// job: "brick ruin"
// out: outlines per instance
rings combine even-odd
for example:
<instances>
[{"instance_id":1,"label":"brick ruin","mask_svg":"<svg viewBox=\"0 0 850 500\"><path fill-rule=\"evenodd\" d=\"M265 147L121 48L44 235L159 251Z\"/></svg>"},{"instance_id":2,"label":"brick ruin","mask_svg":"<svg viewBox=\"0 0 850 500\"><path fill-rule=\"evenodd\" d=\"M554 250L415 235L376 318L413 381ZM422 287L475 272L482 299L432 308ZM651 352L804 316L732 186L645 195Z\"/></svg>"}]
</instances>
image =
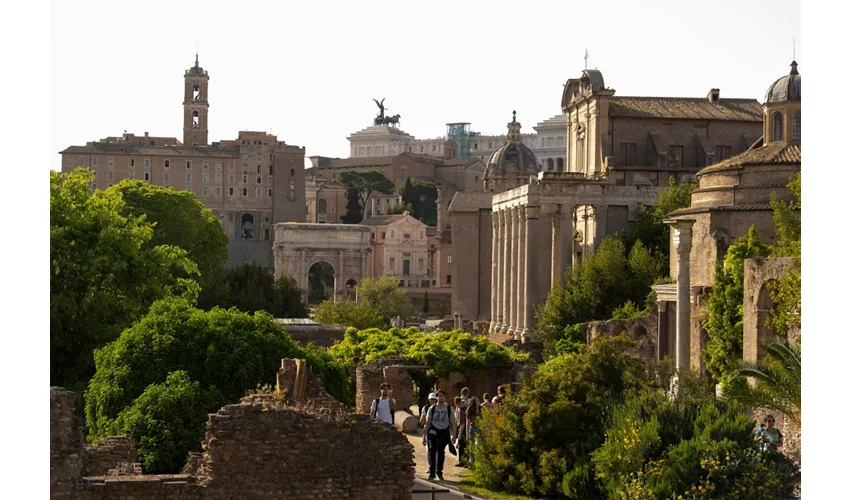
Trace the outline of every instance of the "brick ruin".
<instances>
[{"instance_id":1,"label":"brick ruin","mask_svg":"<svg viewBox=\"0 0 850 500\"><path fill-rule=\"evenodd\" d=\"M282 392L248 395L236 404L227 405L209 416L202 452L190 454L182 474L158 475L86 475L88 471L102 472L118 468L126 459L135 458L135 447L130 448L126 440L108 440L87 450L74 412L74 393L51 387L51 499L83 500L113 498L194 500L239 498L350 499L400 500L410 499L414 480L413 447L404 436L389 425L371 420L368 416L348 413L340 403L325 394L317 377L310 376L304 361L283 359L277 384L290 395L302 394L301 399L283 400Z\"/></svg>"}]
</instances>

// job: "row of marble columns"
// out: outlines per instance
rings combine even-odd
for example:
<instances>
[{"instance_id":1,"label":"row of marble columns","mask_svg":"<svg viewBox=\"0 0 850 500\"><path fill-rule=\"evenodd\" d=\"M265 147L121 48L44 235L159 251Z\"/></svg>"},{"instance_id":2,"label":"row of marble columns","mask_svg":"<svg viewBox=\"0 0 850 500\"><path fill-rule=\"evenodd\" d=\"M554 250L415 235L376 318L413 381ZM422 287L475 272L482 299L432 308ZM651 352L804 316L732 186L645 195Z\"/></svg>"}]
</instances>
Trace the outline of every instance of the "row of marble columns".
<instances>
[{"instance_id":1,"label":"row of marble columns","mask_svg":"<svg viewBox=\"0 0 850 500\"><path fill-rule=\"evenodd\" d=\"M518 341L531 341L534 322L534 306L545 300L545 293L552 288L572 261L572 249L573 227L572 206L556 206L538 207L521 205L493 212L492 221L491 321L490 333L503 333ZM537 271L541 253L545 253L551 260L549 276L541 277ZM549 215L551 220L551 232L541 224L541 215ZM551 243L542 240L551 235ZM545 244L546 249L541 249L540 244Z\"/></svg>"}]
</instances>

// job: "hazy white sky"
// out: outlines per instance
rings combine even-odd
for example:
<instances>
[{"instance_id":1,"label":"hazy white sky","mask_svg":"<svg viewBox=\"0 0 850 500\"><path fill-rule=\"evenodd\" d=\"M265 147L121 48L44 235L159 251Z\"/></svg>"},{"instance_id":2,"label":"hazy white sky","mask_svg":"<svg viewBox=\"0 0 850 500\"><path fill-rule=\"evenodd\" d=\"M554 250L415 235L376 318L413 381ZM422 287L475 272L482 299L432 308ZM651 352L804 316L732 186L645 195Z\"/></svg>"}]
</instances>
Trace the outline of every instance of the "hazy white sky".
<instances>
[{"instance_id":1,"label":"hazy white sky","mask_svg":"<svg viewBox=\"0 0 850 500\"><path fill-rule=\"evenodd\" d=\"M601 69L607 85L621 95L656 96L705 96L712 87L720 87L722 97L763 98L767 86L790 69L793 37L801 74L807 71L800 38L800 0L740 1L609 1L604 3L553 1L498 2L494 1L313 2L170 2L54 1L51 5L51 145L53 150L127 132L182 138L183 72L193 65L197 45L202 67L210 73L210 141L235 138L240 129L271 131L287 143L306 147L306 155L349 156L347 135L370 125L378 110L371 98L385 98L389 114L401 114L401 129L421 139L443 135L447 121L466 121L483 134L504 133L514 108L527 133L535 123L560 113L562 83L581 74L585 49L590 50L589 67Z\"/></svg>"}]
</instances>

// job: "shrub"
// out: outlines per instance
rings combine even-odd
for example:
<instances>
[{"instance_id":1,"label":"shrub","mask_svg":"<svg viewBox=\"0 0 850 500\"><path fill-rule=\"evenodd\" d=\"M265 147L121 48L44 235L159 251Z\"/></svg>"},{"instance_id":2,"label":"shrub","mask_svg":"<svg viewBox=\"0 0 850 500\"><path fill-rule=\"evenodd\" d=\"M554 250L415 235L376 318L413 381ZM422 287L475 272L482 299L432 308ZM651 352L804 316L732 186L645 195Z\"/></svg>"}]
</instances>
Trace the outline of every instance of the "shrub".
<instances>
[{"instance_id":1,"label":"shrub","mask_svg":"<svg viewBox=\"0 0 850 500\"><path fill-rule=\"evenodd\" d=\"M388 325L387 319L382 316L379 311L366 301L356 302L350 300L346 300L335 302L330 300L326 300L319 304L314 310L314 317L315 321L325 324L352 327L358 329L383 328Z\"/></svg>"}]
</instances>

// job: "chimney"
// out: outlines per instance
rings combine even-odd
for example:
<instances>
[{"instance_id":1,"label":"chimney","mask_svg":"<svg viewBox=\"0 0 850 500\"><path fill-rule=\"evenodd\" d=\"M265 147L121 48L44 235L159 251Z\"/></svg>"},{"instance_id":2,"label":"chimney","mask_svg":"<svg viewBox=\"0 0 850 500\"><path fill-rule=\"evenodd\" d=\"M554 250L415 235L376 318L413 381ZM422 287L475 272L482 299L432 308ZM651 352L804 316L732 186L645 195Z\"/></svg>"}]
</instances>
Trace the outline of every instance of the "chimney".
<instances>
[{"instance_id":1,"label":"chimney","mask_svg":"<svg viewBox=\"0 0 850 500\"><path fill-rule=\"evenodd\" d=\"M719 101L720 97L720 89L714 88L712 89L711 89L707 97L709 102L713 104L715 104Z\"/></svg>"},{"instance_id":2,"label":"chimney","mask_svg":"<svg viewBox=\"0 0 850 500\"><path fill-rule=\"evenodd\" d=\"M144 136L147 137L149 136L149 134L146 130L146 132L144 132Z\"/></svg>"}]
</instances>

